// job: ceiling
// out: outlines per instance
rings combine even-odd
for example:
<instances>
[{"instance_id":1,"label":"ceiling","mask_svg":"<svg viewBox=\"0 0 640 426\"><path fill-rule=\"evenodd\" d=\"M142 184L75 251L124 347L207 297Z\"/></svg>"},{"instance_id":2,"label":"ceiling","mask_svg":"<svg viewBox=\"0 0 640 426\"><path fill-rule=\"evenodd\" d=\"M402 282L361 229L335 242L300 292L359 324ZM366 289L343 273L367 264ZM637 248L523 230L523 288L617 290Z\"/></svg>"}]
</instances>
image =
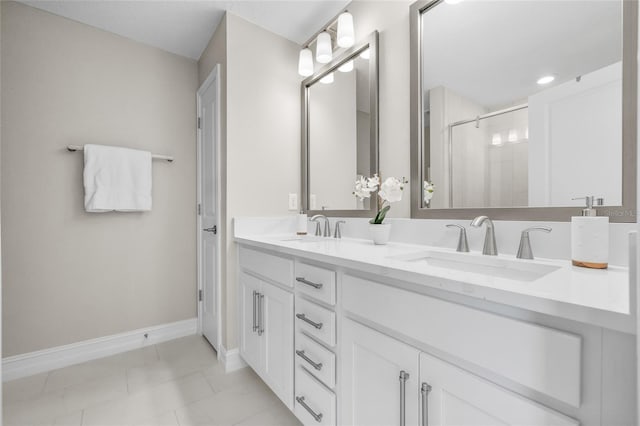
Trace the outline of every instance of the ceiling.
<instances>
[{"instance_id":1,"label":"ceiling","mask_svg":"<svg viewBox=\"0 0 640 426\"><path fill-rule=\"evenodd\" d=\"M254 0L230 0L226 1L184 0L163 1L151 0L81 0L20 0L22 3L110 32L192 59L199 59L225 12L229 11L251 22L298 44L302 44L350 2L347 0L290 0L286 1Z\"/></svg>"},{"instance_id":2,"label":"ceiling","mask_svg":"<svg viewBox=\"0 0 640 426\"><path fill-rule=\"evenodd\" d=\"M556 78L552 85L570 80L621 60L622 54L622 0L526 1L478 1L468 0L457 4L440 3L423 14L423 80L425 89L444 86L473 101L490 109L499 108L525 99L530 95L548 87L535 83L541 77L552 73Z\"/></svg>"}]
</instances>

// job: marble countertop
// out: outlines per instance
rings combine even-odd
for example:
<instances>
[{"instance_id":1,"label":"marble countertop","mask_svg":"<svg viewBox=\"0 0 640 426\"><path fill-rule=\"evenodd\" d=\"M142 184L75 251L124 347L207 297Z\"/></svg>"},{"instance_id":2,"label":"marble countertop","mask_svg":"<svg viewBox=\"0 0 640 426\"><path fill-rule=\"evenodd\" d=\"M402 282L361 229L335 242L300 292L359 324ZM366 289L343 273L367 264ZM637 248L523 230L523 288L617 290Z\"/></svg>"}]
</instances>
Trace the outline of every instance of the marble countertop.
<instances>
[{"instance_id":1,"label":"marble countertop","mask_svg":"<svg viewBox=\"0 0 640 426\"><path fill-rule=\"evenodd\" d=\"M553 270L540 278L526 281L504 277L498 277L457 268L439 266L437 262L411 261L429 253L436 253L447 257L465 256L465 260L482 264L483 256L479 253L461 253L437 247L393 242L383 246L376 246L369 240L345 238L341 239L309 237L301 239L292 234L262 235L235 235L238 243L270 250L297 257L331 264L342 267L448 291L484 300L613 329L628 333L635 333L635 319L630 313L629 268L610 265L605 271L572 266L570 261L544 259L526 260L516 259L511 255L500 255L491 259L495 262L509 261Z\"/></svg>"}]
</instances>

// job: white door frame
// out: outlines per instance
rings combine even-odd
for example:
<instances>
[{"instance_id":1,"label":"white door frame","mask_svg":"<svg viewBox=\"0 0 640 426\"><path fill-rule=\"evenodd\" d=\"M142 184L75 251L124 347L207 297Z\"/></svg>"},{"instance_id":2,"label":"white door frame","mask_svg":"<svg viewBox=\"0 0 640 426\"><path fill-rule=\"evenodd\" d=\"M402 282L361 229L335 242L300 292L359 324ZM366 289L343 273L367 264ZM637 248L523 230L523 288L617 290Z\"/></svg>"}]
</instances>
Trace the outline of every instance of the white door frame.
<instances>
[{"instance_id":1,"label":"white door frame","mask_svg":"<svg viewBox=\"0 0 640 426\"><path fill-rule=\"evenodd\" d=\"M220 67L218 63L197 91L196 99L197 107L197 116L200 117L202 95L210 85L215 84L216 90L215 115L214 147L216 162L215 168L216 180L216 221L218 246L217 246L215 263L216 269L215 289L217 305L216 310L217 341L216 346L218 359L221 359L222 345L221 290L221 276L220 272L221 258L221 251L226 248L221 247L222 236L225 231L224 224L220 224L221 190L220 179L221 173L220 150ZM201 215L196 210L197 256L197 290L204 292L204 285L202 277L202 224ZM197 131L197 204L202 205L201 193L202 177L203 170L201 166L202 150L202 131L196 123ZM202 334L202 302L197 296L198 334Z\"/></svg>"}]
</instances>

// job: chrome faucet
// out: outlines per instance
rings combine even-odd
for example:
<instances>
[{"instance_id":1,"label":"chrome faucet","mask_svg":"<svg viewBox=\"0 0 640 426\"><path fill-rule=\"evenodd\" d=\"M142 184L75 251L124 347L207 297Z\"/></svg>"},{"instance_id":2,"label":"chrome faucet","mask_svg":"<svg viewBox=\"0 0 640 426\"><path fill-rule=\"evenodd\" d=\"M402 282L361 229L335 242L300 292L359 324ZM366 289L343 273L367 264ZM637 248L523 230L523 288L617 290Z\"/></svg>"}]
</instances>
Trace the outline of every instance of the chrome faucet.
<instances>
[{"instance_id":1,"label":"chrome faucet","mask_svg":"<svg viewBox=\"0 0 640 426\"><path fill-rule=\"evenodd\" d=\"M533 228L528 228L522 231L521 238L519 246L516 257L519 259L534 259L533 253L531 248L529 234L530 231L542 231L548 233L552 232L552 228L548 227L531 227Z\"/></svg>"},{"instance_id":2,"label":"chrome faucet","mask_svg":"<svg viewBox=\"0 0 640 426\"><path fill-rule=\"evenodd\" d=\"M494 226L492 221L486 216L478 216L471 221L470 225L474 227L480 227L485 223L487 230L486 231L483 249L483 255L490 255L494 256L498 254L497 249L495 238Z\"/></svg>"},{"instance_id":3,"label":"chrome faucet","mask_svg":"<svg viewBox=\"0 0 640 426\"><path fill-rule=\"evenodd\" d=\"M320 237L320 226L318 220L319 219L324 219L325 223L323 236L326 237L330 237L331 235L331 229L329 220L326 216L319 214L318 215L314 215L310 220L315 222L317 223L316 227L316 231L315 235Z\"/></svg>"},{"instance_id":4,"label":"chrome faucet","mask_svg":"<svg viewBox=\"0 0 640 426\"><path fill-rule=\"evenodd\" d=\"M453 224L447 224L446 227L449 228L457 228L461 231L459 231L459 235L457 247L456 251L459 252L469 252L468 242L467 237L466 230L464 226Z\"/></svg>"},{"instance_id":5,"label":"chrome faucet","mask_svg":"<svg viewBox=\"0 0 640 426\"><path fill-rule=\"evenodd\" d=\"M335 222L334 235L333 237L337 239L341 239L341 224L345 224L347 222L343 220L339 220Z\"/></svg>"}]
</instances>

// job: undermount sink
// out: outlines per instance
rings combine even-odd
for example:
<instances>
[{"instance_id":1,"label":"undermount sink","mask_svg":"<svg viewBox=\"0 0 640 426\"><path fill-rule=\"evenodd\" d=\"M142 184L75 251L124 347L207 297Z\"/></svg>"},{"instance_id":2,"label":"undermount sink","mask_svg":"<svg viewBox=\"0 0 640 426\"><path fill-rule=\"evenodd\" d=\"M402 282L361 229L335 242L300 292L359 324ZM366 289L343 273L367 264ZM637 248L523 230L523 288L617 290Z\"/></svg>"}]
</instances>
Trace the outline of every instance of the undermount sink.
<instances>
[{"instance_id":1,"label":"undermount sink","mask_svg":"<svg viewBox=\"0 0 640 426\"><path fill-rule=\"evenodd\" d=\"M430 266L464 272L476 273L488 276L529 282L534 281L560 269L560 266L537 263L515 259L508 259L490 256L481 256L463 253L452 253L433 251L422 251L408 254L400 255L389 257L391 259L415 263L420 262L424 262Z\"/></svg>"}]
</instances>

